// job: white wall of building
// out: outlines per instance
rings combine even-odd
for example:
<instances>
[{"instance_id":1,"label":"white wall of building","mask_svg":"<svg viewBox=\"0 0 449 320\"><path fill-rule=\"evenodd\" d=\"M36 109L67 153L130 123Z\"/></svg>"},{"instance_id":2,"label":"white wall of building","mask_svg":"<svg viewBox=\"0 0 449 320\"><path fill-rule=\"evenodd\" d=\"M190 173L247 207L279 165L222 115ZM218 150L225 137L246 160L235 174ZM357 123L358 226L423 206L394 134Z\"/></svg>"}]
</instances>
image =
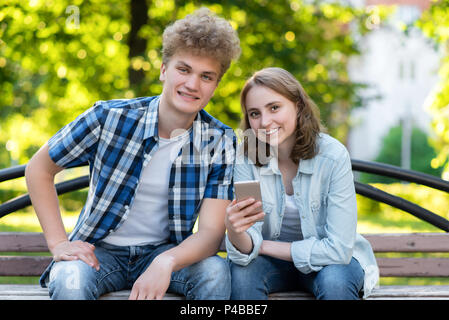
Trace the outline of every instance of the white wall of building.
<instances>
[{"instance_id":1,"label":"white wall of building","mask_svg":"<svg viewBox=\"0 0 449 320\"><path fill-rule=\"evenodd\" d=\"M353 81L366 83L371 87L363 91L363 95L368 97L379 95L379 99L373 100L363 107L354 110L351 116L352 127L348 139L348 148L352 158L366 160L373 160L380 150L382 139L388 132L390 128L399 124L402 117L408 117L413 124L431 134L430 124L431 118L429 114L425 109L426 100L431 94L438 81L438 70L440 55L431 42L418 30L414 30L407 36L398 28L398 21L416 18L420 14L416 12L417 8L407 8L403 7L386 25L376 28L366 37L361 40L362 55L351 61L349 71L350 76Z\"/></svg>"}]
</instances>

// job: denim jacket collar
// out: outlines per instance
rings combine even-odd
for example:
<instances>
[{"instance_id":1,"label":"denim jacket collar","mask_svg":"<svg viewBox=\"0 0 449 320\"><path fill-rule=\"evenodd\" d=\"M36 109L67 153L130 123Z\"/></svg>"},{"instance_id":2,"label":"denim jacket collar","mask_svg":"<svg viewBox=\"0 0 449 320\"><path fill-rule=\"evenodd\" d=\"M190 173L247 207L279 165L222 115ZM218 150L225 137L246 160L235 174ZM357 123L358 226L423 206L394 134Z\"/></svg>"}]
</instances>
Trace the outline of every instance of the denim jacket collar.
<instances>
[{"instance_id":1,"label":"denim jacket collar","mask_svg":"<svg viewBox=\"0 0 449 320\"><path fill-rule=\"evenodd\" d=\"M278 166L278 162L276 158L272 157L267 165L264 166L260 168L260 175L281 174ZM300 160L297 176L301 173L306 174L312 174L314 169L314 166L316 161L316 157L313 157L315 158L304 160Z\"/></svg>"}]
</instances>

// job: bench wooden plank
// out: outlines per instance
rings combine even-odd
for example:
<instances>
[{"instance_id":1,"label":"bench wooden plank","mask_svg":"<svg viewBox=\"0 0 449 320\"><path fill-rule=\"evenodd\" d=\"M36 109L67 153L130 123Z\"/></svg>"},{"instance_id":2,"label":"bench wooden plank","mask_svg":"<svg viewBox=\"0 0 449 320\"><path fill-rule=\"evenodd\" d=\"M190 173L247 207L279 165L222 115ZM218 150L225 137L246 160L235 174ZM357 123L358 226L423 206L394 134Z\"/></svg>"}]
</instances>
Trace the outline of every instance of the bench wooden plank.
<instances>
[{"instance_id":1,"label":"bench wooden plank","mask_svg":"<svg viewBox=\"0 0 449 320\"><path fill-rule=\"evenodd\" d=\"M449 234L443 233L416 233L412 234L366 234L364 235L371 243L375 252L449 252ZM449 276L449 259L441 258L377 258L381 276L386 277L399 276L397 277L413 276L426 277ZM52 257L38 257L0 256L0 276L40 276L50 262ZM45 240L42 233L28 233L4 232L0 234L0 251L13 252L48 252Z\"/></svg>"},{"instance_id":2,"label":"bench wooden plank","mask_svg":"<svg viewBox=\"0 0 449 320\"><path fill-rule=\"evenodd\" d=\"M449 300L449 286L445 285L438 285L434 286L381 286L373 289L372 293L366 300L414 299L430 299L434 300L439 299ZM48 289L36 285L0 285L0 300L49 300ZM269 300L314 300L315 298L309 293L296 291L292 292L270 293ZM109 293L100 297L100 300L121 300L128 299L131 290L120 291ZM167 293L164 298L166 300L182 300L186 298L176 294Z\"/></svg>"},{"instance_id":3,"label":"bench wooden plank","mask_svg":"<svg viewBox=\"0 0 449 320\"><path fill-rule=\"evenodd\" d=\"M0 256L0 276L40 276L51 261L53 257L33 256Z\"/></svg>"},{"instance_id":4,"label":"bench wooden plank","mask_svg":"<svg viewBox=\"0 0 449 320\"><path fill-rule=\"evenodd\" d=\"M371 244L375 252L449 252L449 233L419 233L403 234L398 233L394 234L362 234ZM47 252L48 248L43 234L39 232L32 233L24 232L0 232L0 251L19 252Z\"/></svg>"},{"instance_id":5,"label":"bench wooden plank","mask_svg":"<svg viewBox=\"0 0 449 320\"><path fill-rule=\"evenodd\" d=\"M413 233L409 234L362 234L372 245L374 252L449 252L449 233Z\"/></svg>"},{"instance_id":6,"label":"bench wooden plank","mask_svg":"<svg viewBox=\"0 0 449 320\"><path fill-rule=\"evenodd\" d=\"M0 232L0 252L48 252L48 248L43 233L37 232L33 233L29 232Z\"/></svg>"},{"instance_id":7,"label":"bench wooden plank","mask_svg":"<svg viewBox=\"0 0 449 320\"><path fill-rule=\"evenodd\" d=\"M380 271L380 276L383 277L444 277L449 276L449 259L445 258L376 258Z\"/></svg>"}]
</instances>

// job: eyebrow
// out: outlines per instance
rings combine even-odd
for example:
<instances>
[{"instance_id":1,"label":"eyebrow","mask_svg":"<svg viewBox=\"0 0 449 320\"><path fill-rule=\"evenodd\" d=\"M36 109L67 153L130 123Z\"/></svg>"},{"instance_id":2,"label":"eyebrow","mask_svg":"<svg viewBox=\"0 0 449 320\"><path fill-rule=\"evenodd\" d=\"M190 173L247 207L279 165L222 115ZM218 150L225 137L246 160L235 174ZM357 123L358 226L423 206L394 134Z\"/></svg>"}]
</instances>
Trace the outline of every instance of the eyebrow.
<instances>
[{"instance_id":1,"label":"eyebrow","mask_svg":"<svg viewBox=\"0 0 449 320\"><path fill-rule=\"evenodd\" d=\"M280 104L282 102L280 101L274 101L270 102L266 104L265 105L264 107L266 108L276 104ZM254 110L258 110L258 108L254 108L250 107L251 108L247 108L247 112Z\"/></svg>"},{"instance_id":2,"label":"eyebrow","mask_svg":"<svg viewBox=\"0 0 449 320\"><path fill-rule=\"evenodd\" d=\"M185 67L191 70L192 70L192 67L190 65L183 61L177 61L177 65L180 65ZM202 74L213 75L217 76L217 73L214 71L205 71L203 72L202 73Z\"/></svg>"}]
</instances>

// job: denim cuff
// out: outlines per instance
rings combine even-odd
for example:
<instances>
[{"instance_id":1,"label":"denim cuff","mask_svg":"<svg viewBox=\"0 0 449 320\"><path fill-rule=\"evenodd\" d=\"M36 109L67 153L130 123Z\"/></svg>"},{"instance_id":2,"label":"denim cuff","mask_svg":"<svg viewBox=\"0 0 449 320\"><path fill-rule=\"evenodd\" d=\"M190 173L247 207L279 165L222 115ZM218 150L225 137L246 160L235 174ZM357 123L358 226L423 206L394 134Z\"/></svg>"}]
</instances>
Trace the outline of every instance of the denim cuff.
<instances>
[{"instance_id":1,"label":"denim cuff","mask_svg":"<svg viewBox=\"0 0 449 320\"><path fill-rule=\"evenodd\" d=\"M260 247L262 243L262 235L258 231L253 228L249 228L246 232L248 233L252 240L253 244L253 249L251 253L247 254L242 253L236 248L234 246L229 239L226 234L226 246L228 257L231 261L239 265L246 266L253 260L257 257Z\"/></svg>"},{"instance_id":2,"label":"denim cuff","mask_svg":"<svg viewBox=\"0 0 449 320\"><path fill-rule=\"evenodd\" d=\"M312 251L313 246L317 239L312 237L304 240L296 241L292 242L291 247L291 254L293 262L296 268L301 272L305 274L322 270L322 266L313 266L310 262Z\"/></svg>"}]
</instances>

